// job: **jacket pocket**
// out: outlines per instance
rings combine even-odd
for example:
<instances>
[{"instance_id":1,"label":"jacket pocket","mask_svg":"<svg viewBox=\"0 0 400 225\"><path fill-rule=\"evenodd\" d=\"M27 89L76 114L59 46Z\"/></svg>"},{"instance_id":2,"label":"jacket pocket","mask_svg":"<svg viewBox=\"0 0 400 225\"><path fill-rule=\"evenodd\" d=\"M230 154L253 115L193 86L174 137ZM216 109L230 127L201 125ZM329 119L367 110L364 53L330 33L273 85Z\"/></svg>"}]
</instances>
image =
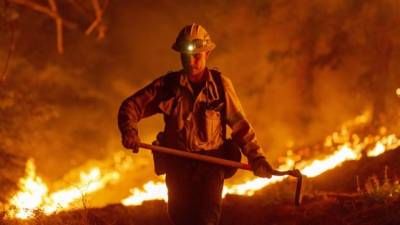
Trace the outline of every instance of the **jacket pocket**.
<instances>
[{"instance_id":1,"label":"jacket pocket","mask_svg":"<svg viewBox=\"0 0 400 225\"><path fill-rule=\"evenodd\" d=\"M204 116L205 121L204 121L206 137L207 142L212 142L217 140L220 134L221 130L221 114L220 112L215 110L208 109L206 110L205 111L205 118Z\"/></svg>"}]
</instances>

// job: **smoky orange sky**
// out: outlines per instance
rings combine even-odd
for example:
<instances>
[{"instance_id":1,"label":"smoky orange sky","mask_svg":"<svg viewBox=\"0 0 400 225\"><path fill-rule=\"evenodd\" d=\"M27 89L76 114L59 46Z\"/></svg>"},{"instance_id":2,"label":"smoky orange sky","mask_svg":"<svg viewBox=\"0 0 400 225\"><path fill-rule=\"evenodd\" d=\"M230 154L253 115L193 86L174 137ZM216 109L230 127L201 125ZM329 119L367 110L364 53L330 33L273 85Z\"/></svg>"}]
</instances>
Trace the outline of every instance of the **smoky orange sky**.
<instances>
[{"instance_id":1,"label":"smoky orange sky","mask_svg":"<svg viewBox=\"0 0 400 225\"><path fill-rule=\"evenodd\" d=\"M368 110L372 112L373 124L384 125L395 132L399 132L399 98L395 95L400 83L400 2L396 0L350 0L305 1L299 0L258 1L251 0L233 1L210 0L206 1L161 1L110 1L105 16L107 35L103 41L97 41L94 36L86 36L79 30L65 30L65 53L60 55L56 53L54 21L43 15L21 6L2 6L0 36L0 67L5 63L9 46L10 32L6 25L7 20L15 26L15 46L6 79L0 84L0 149L26 158L34 157L38 168L38 173L50 182L61 179L65 174L91 163L105 160L116 151L122 151L116 117L120 103L127 97L157 77L169 71L180 69L179 55L170 48L179 30L185 25L195 22L204 26L217 46L210 56L208 66L217 68L225 75L232 79L248 118L254 127L260 143L273 164L278 157L284 155L287 148L312 145L323 140L325 136L340 128L340 124ZM101 201L115 201L128 195L128 189L150 178L154 179L150 154L143 151L137 155L130 156L135 167L118 187L113 188L118 194ZM149 143L163 127L160 116L141 121L139 133L142 139ZM70 18L75 17L61 8L60 12Z\"/></svg>"}]
</instances>

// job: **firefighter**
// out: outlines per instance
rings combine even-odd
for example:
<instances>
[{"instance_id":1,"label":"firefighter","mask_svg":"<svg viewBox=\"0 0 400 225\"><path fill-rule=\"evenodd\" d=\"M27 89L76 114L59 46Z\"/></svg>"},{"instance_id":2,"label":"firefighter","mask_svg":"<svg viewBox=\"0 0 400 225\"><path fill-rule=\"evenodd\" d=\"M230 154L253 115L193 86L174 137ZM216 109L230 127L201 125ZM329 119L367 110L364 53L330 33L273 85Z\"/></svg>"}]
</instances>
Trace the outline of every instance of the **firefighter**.
<instances>
[{"instance_id":1,"label":"firefighter","mask_svg":"<svg viewBox=\"0 0 400 225\"><path fill-rule=\"evenodd\" d=\"M125 148L131 149L134 153L138 153L139 134L137 124L141 119L159 113L163 114L165 125L164 130L157 137L159 144L168 147L175 148L180 150L219 157L225 157L223 147L226 142L226 124L231 128L231 142L237 145L243 154L247 157L255 175L262 177L271 177L272 169L266 159L260 146L257 142L255 132L247 119L230 79L216 70L208 69L207 60L211 52L216 46L205 29L199 25L194 23L184 27L178 35L172 49L180 53L182 70L165 74L124 100L119 110L118 117L118 123L122 138L122 143ZM201 225L218 225L221 213L221 197L226 170L220 166L198 161L169 156L155 155L156 173L161 174L166 173L166 183L168 190L168 212L171 222L176 225L196 224Z\"/></svg>"}]
</instances>

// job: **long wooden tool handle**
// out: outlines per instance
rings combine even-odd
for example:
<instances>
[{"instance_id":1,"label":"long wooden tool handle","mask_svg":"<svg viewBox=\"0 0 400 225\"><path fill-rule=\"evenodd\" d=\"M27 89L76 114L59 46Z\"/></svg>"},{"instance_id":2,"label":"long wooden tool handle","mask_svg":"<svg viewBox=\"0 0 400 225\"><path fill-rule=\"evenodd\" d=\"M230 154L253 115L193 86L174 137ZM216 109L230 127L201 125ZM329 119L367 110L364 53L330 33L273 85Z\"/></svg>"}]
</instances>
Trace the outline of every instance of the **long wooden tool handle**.
<instances>
[{"instance_id":1,"label":"long wooden tool handle","mask_svg":"<svg viewBox=\"0 0 400 225\"><path fill-rule=\"evenodd\" d=\"M223 159L215 157L199 154L189 152L175 149L161 146L147 144L145 143L139 143L139 147L163 153L170 154L178 156L183 157L199 160L208 162L221 165L223 166L227 166L251 171L252 169L250 165L230 160ZM297 177L301 176L301 175L300 171L296 170L283 171L272 170L272 175L278 176L282 176L287 175Z\"/></svg>"},{"instance_id":2,"label":"long wooden tool handle","mask_svg":"<svg viewBox=\"0 0 400 225\"><path fill-rule=\"evenodd\" d=\"M246 164L229 160L219 158L210 156L193 153L188 152L166 147L161 146L151 145L143 143L139 143L139 147L148 149L163 153L170 154L178 156L183 157L199 160L230 167L238 168L246 170L251 170L251 166L248 164Z\"/></svg>"},{"instance_id":3,"label":"long wooden tool handle","mask_svg":"<svg viewBox=\"0 0 400 225\"><path fill-rule=\"evenodd\" d=\"M302 199L302 175L300 174L301 175L297 177L296 191L295 194L295 206L300 206Z\"/></svg>"},{"instance_id":4,"label":"long wooden tool handle","mask_svg":"<svg viewBox=\"0 0 400 225\"><path fill-rule=\"evenodd\" d=\"M221 165L226 166L247 170L252 170L250 165L242 163L224 159L219 158L210 156L187 152L171 148L143 143L139 143L139 147L163 153L189 158L203 161ZM297 180L295 196L295 205L298 207L301 203L302 175L299 170L279 171L273 169L272 174L276 176L282 176L287 175L297 177Z\"/></svg>"}]
</instances>

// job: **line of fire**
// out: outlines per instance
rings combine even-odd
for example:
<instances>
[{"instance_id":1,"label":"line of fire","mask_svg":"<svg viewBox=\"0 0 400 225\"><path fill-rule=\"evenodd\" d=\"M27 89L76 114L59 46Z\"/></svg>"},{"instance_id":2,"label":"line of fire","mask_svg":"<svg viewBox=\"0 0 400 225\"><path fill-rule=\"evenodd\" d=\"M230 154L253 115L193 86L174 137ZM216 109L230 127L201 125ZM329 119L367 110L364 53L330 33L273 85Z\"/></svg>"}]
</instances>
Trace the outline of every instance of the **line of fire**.
<instances>
[{"instance_id":1,"label":"line of fire","mask_svg":"<svg viewBox=\"0 0 400 225\"><path fill-rule=\"evenodd\" d=\"M244 225L248 224L345 225L399 225L400 206L400 2L396 0L355 0L303 1L299 0L185 1L38 0L1 0L0 9L0 224L14 225L47 224L136 224L178 225L183 224Z\"/></svg>"}]
</instances>

